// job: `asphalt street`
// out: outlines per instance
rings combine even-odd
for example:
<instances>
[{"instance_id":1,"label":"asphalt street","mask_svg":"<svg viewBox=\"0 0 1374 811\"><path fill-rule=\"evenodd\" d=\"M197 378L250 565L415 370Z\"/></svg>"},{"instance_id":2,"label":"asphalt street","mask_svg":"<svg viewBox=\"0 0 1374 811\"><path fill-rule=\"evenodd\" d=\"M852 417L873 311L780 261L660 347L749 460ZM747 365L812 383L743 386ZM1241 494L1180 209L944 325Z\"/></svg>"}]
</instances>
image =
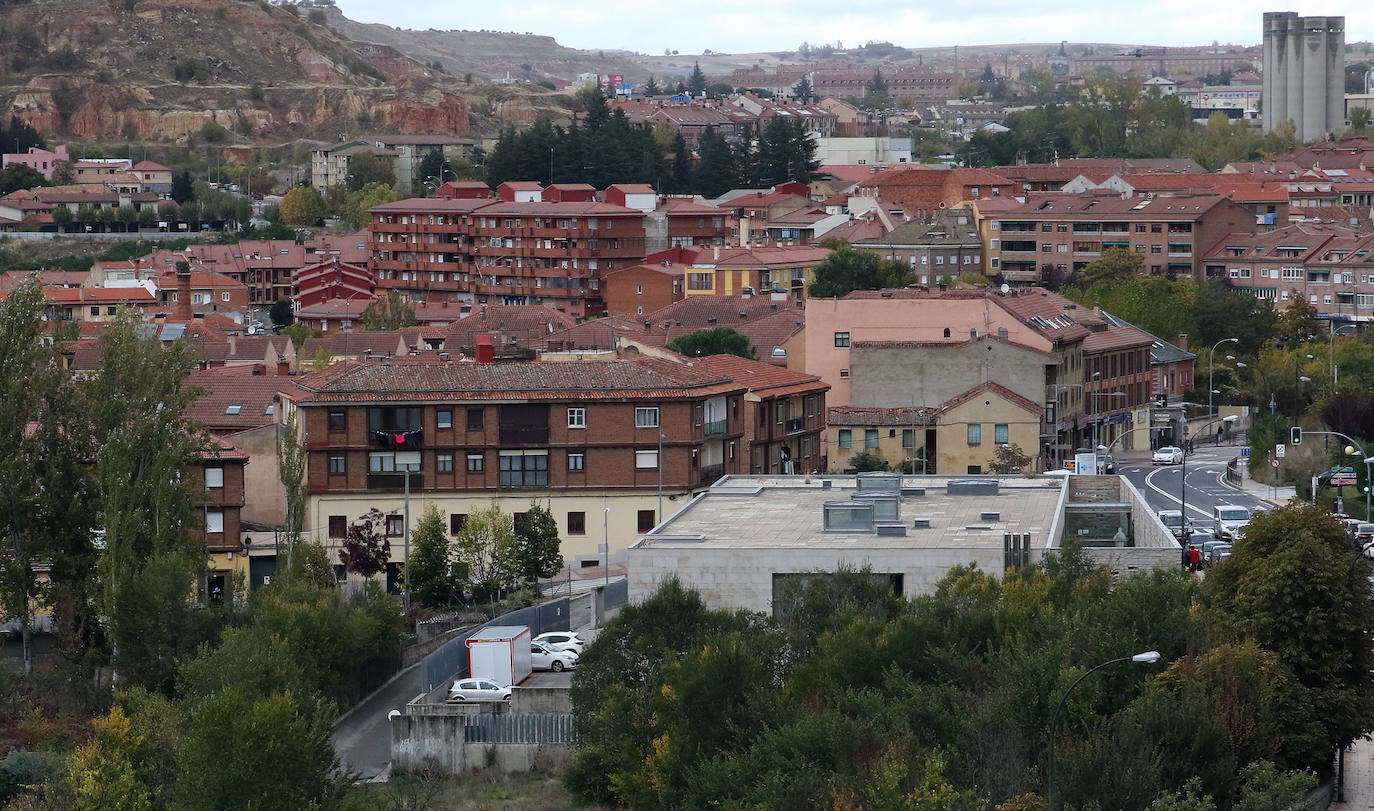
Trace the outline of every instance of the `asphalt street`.
<instances>
[{"instance_id":1,"label":"asphalt street","mask_svg":"<svg viewBox=\"0 0 1374 811\"><path fill-rule=\"evenodd\" d=\"M1243 506L1251 510L1272 508L1271 504L1243 490L1226 484L1224 478L1227 462L1239 456L1241 446L1200 447L1183 465L1152 466L1147 457L1136 460L1118 460L1116 472L1129 479L1155 511L1180 510L1185 503L1189 521L1195 525L1209 528L1216 526L1212 520L1214 507L1223 504ZM1180 487L1186 470L1186 488Z\"/></svg>"}]
</instances>

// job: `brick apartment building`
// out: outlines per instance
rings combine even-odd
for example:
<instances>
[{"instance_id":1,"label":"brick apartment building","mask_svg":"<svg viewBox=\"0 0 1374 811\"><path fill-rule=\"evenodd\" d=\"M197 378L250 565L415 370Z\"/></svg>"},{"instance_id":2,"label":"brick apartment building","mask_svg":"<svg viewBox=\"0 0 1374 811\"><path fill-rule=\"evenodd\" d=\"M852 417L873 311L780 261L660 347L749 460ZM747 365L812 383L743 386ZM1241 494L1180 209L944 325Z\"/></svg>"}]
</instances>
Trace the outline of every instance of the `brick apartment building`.
<instances>
[{"instance_id":1,"label":"brick apartment building","mask_svg":"<svg viewBox=\"0 0 1374 811\"><path fill-rule=\"evenodd\" d=\"M370 268L375 272L377 291L398 290L415 301L445 301L484 304L544 304L579 317L604 311L601 280L605 272L641 263L646 255L644 211L598 202L546 202L532 198L522 184L501 184L502 199L410 199L372 208L369 229Z\"/></svg>"},{"instance_id":2,"label":"brick apartment building","mask_svg":"<svg viewBox=\"0 0 1374 811\"><path fill-rule=\"evenodd\" d=\"M732 355L716 355L693 360L694 364L708 371L730 376L749 387L744 399L744 416L746 457L750 474L802 474L826 470L825 447L823 443L826 411L825 393L830 387L815 376Z\"/></svg>"},{"instance_id":3,"label":"brick apartment building","mask_svg":"<svg viewBox=\"0 0 1374 811\"><path fill-rule=\"evenodd\" d=\"M1268 232L1227 234L1208 249L1202 258L1206 280L1222 280L1235 290L1271 301L1278 310L1290 306L1297 298L1305 299L1321 315L1334 321L1374 321L1374 238L1342 226L1301 223Z\"/></svg>"},{"instance_id":4,"label":"brick apartment building","mask_svg":"<svg viewBox=\"0 0 1374 811\"><path fill-rule=\"evenodd\" d=\"M1104 192L1034 197L990 224L999 245L1000 272L1011 282L1034 282L1063 277L1086 266L1110 247L1128 248L1141 255L1146 273L1203 278L1203 253L1226 234L1253 233L1260 229L1250 210L1220 195L1184 195L1137 199Z\"/></svg>"},{"instance_id":5,"label":"brick apartment building","mask_svg":"<svg viewBox=\"0 0 1374 811\"><path fill-rule=\"evenodd\" d=\"M575 565L597 565L601 542L618 551L724 474L745 471L745 383L704 367L656 357L594 361L490 363L444 361L428 357L342 363L300 378L297 402L309 441L307 475L310 492L306 524L315 537L334 548L350 523L375 506L387 515L387 534L401 536L405 451L420 453L419 470L411 473L412 522L426 503L436 505L445 515L448 528L456 534L469 512L495 503L508 513L525 511L533 499L548 506L558 523L565 558ZM392 562L401 561L400 537L392 537Z\"/></svg>"}]
</instances>

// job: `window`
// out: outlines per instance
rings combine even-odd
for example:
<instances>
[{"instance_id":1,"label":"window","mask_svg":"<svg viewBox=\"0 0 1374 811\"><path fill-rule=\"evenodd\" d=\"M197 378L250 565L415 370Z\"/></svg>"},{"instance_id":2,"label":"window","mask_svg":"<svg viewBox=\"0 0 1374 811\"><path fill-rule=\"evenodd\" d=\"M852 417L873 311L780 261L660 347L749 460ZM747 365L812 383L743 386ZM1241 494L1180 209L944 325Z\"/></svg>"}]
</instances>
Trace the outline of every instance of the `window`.
<instances>
[{"instance_id":1,"label":"window","mask_svg":"<svg viewBox=\"0 0 1374 811\"><path fill-rule=\"evenodd\" d=\"M567 428L586 428L586 421L585 408L567 408Z\"/></svg>"},{"instance_id":2,"label":"window","mask_svg":"<svg viewBox=\"0 0 1374 811\"><path fill-rule=\"evenodd\" d=\"M585 453L580 451L576 452L570 451L568 454L568 471L583 471L585 468Z\"/></svg>"},{"instance_id":3,"label":"window","mask_svg":"<svg viewBox=\"0 0 1374 811\"><path fill-rule=\"evenodd\" d=\"M100 313L100 309L97 305L90 308L91 312L91 316L99 317Z\"/></svg>"},{"instance_id":4,"label":"window","mask_svg":"<svg viewBox=\"0 0 1374 811\"><path fill-rule=\"evenodd\" d=\"M834 332L834 348L847 348L850 344L850 333L846 331L847 332Z\"/></svg>"},{"instance_id":5,"label":"window","mask_svg":"<svg viewBox=\"0 0 1374 811\"><path fill-rule=\"evenodd\" d=\"M346 429L346 416L344 410L331 410L328 415L328 430L333 431L341 431Z\"/></svg>"},{"instance_id":6,"label":"window","mask_svg":"<svg viewBox=\"0 0 1374 811\"><path fill-rule=\"evenodd\" d=\"M455 535L460 533L466 521L467 514L453 513L450 516L450 534Z\"/></svg>"},{"instance_id":7,"label":"window","mask_svg":"<svg viewBox=\"0 0 1374 811\"><path fill-rule=\"evenodd\" d=\"M436 470L440 473L452 473L454 468L454 461L452 453L438 453L436 459Z\"/></svg>"},{"instance_id":8,"label":"window","mask_svg":"<svg viewBox=\"0 0 1374 811\"><path fill-rule=\"evenodd\" d=\"M347 525L346 516L340 515L332 515L328 517L328 534L330 538L342 538L346 536L347 530Z\"/></svg>"},{"instance_id":9,"label":"window","mask_svg":"<svg viewBox=\"0 0 1374 811\"><path fill-rule=\"evenodd\" d=\"M982 472L981 465L968 465L967 468L967 474L981 474Z\"/></svg>"},{"instance_id":10,"label":"window","mask_svg":"<svg viewBox=\"0 0 1374 811\"><path fill-rule=\"evenodd\" d=\"M548 485L548 452L544 450L538 451L500 451L499 485L503 487L542 487Z\"/></svg>"},{"instance_id":11,"label":"window","mask_svg":"<svg viewBox=\"0 0 1374 811\"><path fill-rule=\"evenodd\" d=\"M972 446L981 444L981 424L969 424L967 427L967 444Z\"/></svg>"},{"instance_id":12,"label":"window","mask_svg":"<svg viewBox=\"0 0 1374 811\"><path fill-rule=\"evenodd\" d=\"M915 431L912 429L903 429L902 434L902 447L908 449L915 448Z\"/></svg>"},{"instance_id":13,"label":"window","mask_svg":"<svg viewBox=\"0 0 1374 811\"><path fill-rule=\"evenodd\" d=\"M567 512L567 531L569 535L583 535L586 533L585 524L585 512Z\"/></svg>"},{"instance_id":14,"label":"window","mask_svg":"<svg viewBox=\"0 0 1374 811\"><path fill-rule=\"evenodd\" d=\"M1006 424L995 424L994 431L994 442L999 445L1004 445L1009 443L1009 426Z\"/></svg>"},{"instance_id":15,"label":"window","mask_svg":"<svg viewBox=\"0 0 1374 811\"><path fill-rule=\"evenodd\" d=\"M840 371L840 378L845 379L849 378L849 368L841 368Z\"/></svg>"},{"instance_id":16,"label":"window","mask_svg":"<svg viewBox=\"0 0 1374 811\"><path fill-rule=\"evenodd\" d=\"M838 446L841 448L852 448L852 429L840 429L838 432Z\"/></svg>"},{"instance_id":17,"label":"window","mask_svg":"<svg viewBox=\"0 0 1374 811\"><path fill-rule=\"evenodd\" d=\"M421 428L421 409L417 407L373 407L368 409L369 423L369 430L374 432L381 431L413 431Z\"/></svg>"},{"instance_id":18,"label":"window","mask_svg":"<svg viewBox=\"0 0 1374 811\"><path fill-rule=\"evenodd\" d=\"M468 473L481 472L484 470L484 455L481 453L468 453L466 459L466 465Z\"/></svg>"},{"instance_id":19,"label":"window","mask_svg":"<svg viewBox=\"0 0 1374 811\"><path fill-rule=\"evenodd\" d=\"M395 460L395 454L391 452L373 452L369 454L369 471L373 473L387 473L396 471Z\"/></svg>"},{"instance_id":20,"label":"window","mask_svg":"<svg viewBox=\"0 0 1374 811\"><path fill-rule=\"evenodd\" d=\"M655 428L659 427L659 409L656 407L641 407L635 409L635 428Z\"/></svg>"},{"instance_id":21,"label":"window","mask_svg":"<svg viewBox=\"0 0 1374 811\"><path fill-rule=\"evenodd\" d=\"M224 471L222 467L209 467L205 469L205 485L206 489L218 489L224 487Z\"/></svg>"},{"instance_id":22,"label":"window","mask_svg":"<svg viewBox=\"0 0 1374 811\"><path fill-rule=\"evenodd\" d=\"M242 410L242 403L231 403L226 406L224 414L230 416L236 416L240 414Z\"/></svg>"},{"instance_id":23,"label":"window","mask_svg":"<svg viewBox=\"0 0 1374 811\"><path fill-rule=\"evenodd\" d=\"M865 430L864 448L869 449L875 449L879 447L879 431L875 428L870 428Z\"/></svg>"},{"instance_id":24,"label":"window","mask_svg":"<svg viewBox=\"0 0 1374 811\"><path fill-rule=\"evenodd\" d=\"M387 536L400 536L404 534L404 520L402 515L396 514L386 515L385 522L385 532Z\"/></svg>"},{"instance_id":25,"label":"window","mask_svg":"<svg viewBox=\"0 0 1374 811\"><path fill-rule=\"evenodd\" d=\"M468 431L480 431L484 430L484 411L480 408L468 408L466 421Z\"/></svg>"},{"instance_id":26,"label":"window","mask_svg":"<svg viewBox=\"0 0 1374 811\"><path fill-rule=\"evenodd\" d=\"M655 510L639 510L637 514L637 524L639 532L647 532L652 530L656 524L656 515Z\"/></svg>"},{"instance_id":27,"label":"window","mask_svg":"<svg viewBox=\"0 0 1374 811\"><path fill-rule=\"evenodd\" d=\"M453 424L452 410L448 409L441 409L436 412L436 423L438 428L452 428Z\"/></svg>"},{"instance_id":28,"label":"window","mask_svg":"<svg viewBox=\"0 0 1374 811\"><path fill-rule=\"evenodd\" d=\"M222 511L207 511L205 515L206 521L206 533L224 533L224 515Z\"/></svg>"},{"instance_id":29,"label":"window","mask_svg":"<svg viewBox=\"0 0 1374 811\"><path fill-rule=\"evenodd\" d=\"M230 302L230 292L221 292L221 301L226 302Z\"/></svg>"},{"instance_id":30,"label":"window","mask_svg":"<svg viewBox=\"0 0 1374 811\"><path fill-rule=\"evenodd\" d=\"M635 465L637 469L653 469L658 467L658 450L635 450Z\"/></svg>"},{"instance_id":31,"label":"window","mask_svg":"<svg viewBox=\"0 0 1374 811\"><path fill-rule=\"evenodd\" d=\"M330 475L340 475L346 473L346 456L343 454L330 454L328 458L328 471Z\"/></svg>"}]
</instances>

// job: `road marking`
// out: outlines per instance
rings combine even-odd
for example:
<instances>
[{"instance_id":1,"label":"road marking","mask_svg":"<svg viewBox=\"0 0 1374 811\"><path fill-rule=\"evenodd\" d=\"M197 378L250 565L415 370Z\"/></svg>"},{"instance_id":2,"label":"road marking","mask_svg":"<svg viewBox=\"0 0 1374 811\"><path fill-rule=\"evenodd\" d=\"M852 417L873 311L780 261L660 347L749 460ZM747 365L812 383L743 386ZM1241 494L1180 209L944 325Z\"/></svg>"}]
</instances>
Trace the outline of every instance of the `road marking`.
<instances>
[{"instance_id":1,"label":"road marking","mask_svg":"<svg viewBox=\"0 0 1374 811\"><path fill-rule=\"evenodd\" d=\"M1178 497L1169 493L1152 482L1154 476L1169 469L1170 468L1157 468L1153 470L1146 476L1145 481L1146 485L1164 497L1177 504L1184 505L1184 502ZM1207 512L1191 504L1187 504L1186 507L1193 510L1202 517L1210 519L1212 516ZM1186 486L1186 478L1183 486Z\"/></svg>"}]
</instances>

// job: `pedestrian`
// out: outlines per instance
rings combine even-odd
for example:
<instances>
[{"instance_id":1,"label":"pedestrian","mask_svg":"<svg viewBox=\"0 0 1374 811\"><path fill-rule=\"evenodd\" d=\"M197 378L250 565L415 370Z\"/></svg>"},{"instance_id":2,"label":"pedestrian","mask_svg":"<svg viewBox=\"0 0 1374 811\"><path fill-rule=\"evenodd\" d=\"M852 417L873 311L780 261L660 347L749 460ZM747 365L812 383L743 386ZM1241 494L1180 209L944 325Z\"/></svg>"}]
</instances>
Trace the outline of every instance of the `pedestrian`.
<instances>
[{"instance_id":1,"label":"pedestrian","mask_svg":"<svg viewBox=\"0 0 1374 811\"><path fill-rule=\"evenodd\" d=\"M1191 564L1189 550L1190 548L1188 544L1182 542L1181 547L1181 565L1185 570L1189 569Z\"/></svg>"},{"instance_id":2,"label":"pedestrian","mask_svg":"<svg viewBox=\"0 0 1374 811\"><path fill-rule=\"evenodd\" d=\"M1201 570L1201 555L1199 549L1195 546L1190 546L1188 555L1190 567L1192 571L1197 572Z\"/></svg>"}]
</instances>

